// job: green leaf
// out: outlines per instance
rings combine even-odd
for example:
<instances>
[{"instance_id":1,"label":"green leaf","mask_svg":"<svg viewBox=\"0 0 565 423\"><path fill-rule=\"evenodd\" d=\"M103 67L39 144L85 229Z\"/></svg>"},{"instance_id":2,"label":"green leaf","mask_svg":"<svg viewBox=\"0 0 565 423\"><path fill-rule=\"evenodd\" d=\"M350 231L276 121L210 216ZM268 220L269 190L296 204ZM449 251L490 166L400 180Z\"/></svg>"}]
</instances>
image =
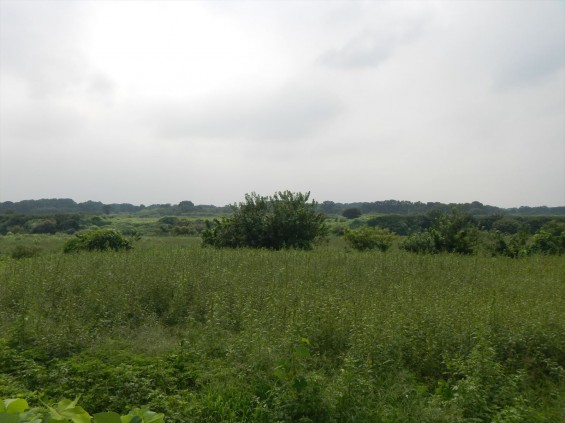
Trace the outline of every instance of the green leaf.
<instances>
[{"instance_id":1,"label":"green leaf","mask_svg":"<svg viewBox=\"0 0 565 423\"><path fill-rule=\"evenodd\" d=\"M162 414L154 412L147 410L143 415L143 422L146 423L164 423L164 414Z\"/></svg>"},{"instance_id":2,"label":"green leaf","mask_svg":"<svg viewBox=\"0 0 565 423\"><path fill-rule=\"evenodd\" d=\"M74 399L76 400L71 401L67 399L64 399L59 402L55 408L48 406L51 417L53 421L61 421L66 422L69 420L73 423L91 423L91 417L82 407L76 406L79 398Z\"/></svg>"},{"instance_id":3,"label":"green leaf","mask_svg":"<svg viewBox=\"0 0 565 423\"><path fill-rule=\"evenodd\" d=\"M46 417L46 419L44 419L45 423L68 423L68 420L60 416L56 417L54 417L49 414Z\"/></svg>"},{"instance_id":4,"label":"green leaf","mask_svg":"<svg viewBox=\"0 0 565 423\"><path fill-rule=\"evenodd\" d=\"M0 403L0 412L12 413L16 414L23 413L29 406L26 400L22 399L6 399Z\"/></svg>"},{"instance_id":5,"label":"green leaf","mask_svg":"<svg viewBox=\"0 0 565 423\"><path fill-rule=\"evenodd\" d=\"M121 420L120 415L114 412L102 412L104 413L100 413L94 414L94 423L122 423L122 418Z\"/></svg>"},{"instance_id":6,"label":"green leaf","mask_svg":"<svg viewBox=\"0 0 565 423\"><path fill-rule=\"evenodd\" d=\"M4 401L5 406L8 413L18 413L16 414L23 413L27 408L28 410L29 406L26 400L22 399L8 399Z\"/></svg>"},{"instance_id":7,"label":"green leaf","mask_svg":"<svg viewBox=\"0 0 565 423\"><path fill-rule=\"evenodd\" d=\"M164 423L164 414L158 413L151 411L145 407L143 408L136 408L130 411L130 413L126 416L121 416L121 423Z\"/></svg>"},{"instance_id":8,"label":"green leaf","mask_svg":"<svg viewBox=\"0 0 565 423\"><path fill-rule=\"evenodd\" d=\"M0 413L0 423L20 423L20 419L18 414L5 413L1 412Z\"/></svg>"}]
</instances>

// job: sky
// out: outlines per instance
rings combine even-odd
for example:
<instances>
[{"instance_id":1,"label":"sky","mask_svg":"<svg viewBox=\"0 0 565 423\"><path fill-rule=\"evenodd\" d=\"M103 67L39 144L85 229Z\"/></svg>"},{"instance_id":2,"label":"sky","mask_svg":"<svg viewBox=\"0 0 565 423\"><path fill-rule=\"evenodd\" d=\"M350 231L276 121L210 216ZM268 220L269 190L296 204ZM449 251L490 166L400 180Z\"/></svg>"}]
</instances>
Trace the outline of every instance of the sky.
<instances>
[{"instance_id":1,"label":"sky","mask_svg":"<svg viewBox=\"0 0 565 423\"><path fill-rule=\"evenodd\" d=\"M246 193L272 194L277 191L311 192L311 198L345 203L391 199L428 202L461 203L476 201L500 207L565 205L565 0L436 1L276 1L127 1L0 0L0 201L53 198L139 204L175 204L184 200L221 206L241 201Z\"/></svg>"}]
</instances>

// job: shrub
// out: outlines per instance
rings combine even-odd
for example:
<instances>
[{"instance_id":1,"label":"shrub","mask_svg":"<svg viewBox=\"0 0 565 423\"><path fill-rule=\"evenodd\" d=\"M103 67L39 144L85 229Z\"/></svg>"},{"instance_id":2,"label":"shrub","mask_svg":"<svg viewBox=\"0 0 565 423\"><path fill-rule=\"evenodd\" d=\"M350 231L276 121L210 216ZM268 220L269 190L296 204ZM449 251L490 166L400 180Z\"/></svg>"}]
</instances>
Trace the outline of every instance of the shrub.
<instances>
[{"instance_id":1,"label":"shrub","mask_svg":"<svg viewBox=\"0 0 565 423\"><path fill-rule=\"evenodd\" d=\"M63 251L66 253L81 251L99 251L112 250L116 251L123 250L128 250L132 248L132 243L130 239L125 238L121 232L114 229L98 229L81 234L77 234L76 237L71 239L65 243Z\"/></svg>"},{"instance_id":2,"label":"shrub","mask_svg":"<svg viewBox=\"0 0 565 423\"><path fill-rule=\"evenodd\" d=\"M359 251L378 249L384 252L388 250L392 245L397 235L386 229L365 227L357 230L348 230L345 234L346 241L355 249Z\"/></svg>"},{"instance_id":3,"label":"shrub","mask_svg":"<svg viewBox=\"0 0 565 423\"><path fill-rule=\"evenodd\" d=\"M532 252L553 255L560 255L565 253L565 223L550 222L537 231L533 238Z\"/></svg>"},{"instance_id":4,"label":"shrub","mask_svg":"<svg viewBox=\"0 0 565 423\"><path fill-rule=\"evenodd\" d=\"M430 231L423 231L411 235L406 238L401 244L401 248L407 251L417 253L434 254L439 252L436 246L435 240Z\"/></svg>"},{"instance_id":5,"label":"shrub","mask_svg":"<svg viewBox=\"0 0 565 423\"><path fill-rule=\"evenodd\" d=\"M492 236L494 240L494 244L489 247L493 256L500 255L513 258L517 258L529 255L530 253L530 249L528 245L529 234L523 230L515 234L509 235L503 234L495 230Z\"/></svg>"},{"instance_id":6,"label":"shrub","mask_svg":"<svg viewBox=\"0 0 565 423\"><path fill-rule=\"evenodd\" d=\"M516 219L516 218L505 216L500 219L496 221L492 224L492 228L502 233L509 234L514 234L518 233L523 226L523 223Z\"/></svg>"},{"instance_id":7,"label":"shrub","mask_svg":"<svg viewBox=\"0 0 565 423\"><path fill-rule=\"evenodd\" d=\"M478 230L473 218L469 215L453 209L450 214L438 213L434 216L430 227L423 232L417 233L410 236L405 240L401 246L405 250L413 252L424 253L453 252L463 254L472 254L477 241L478 234Z\"/></svg>"},{"instance_id":8,"label":"shrub","mask_svg":"<svg viewBox=\"0 0 565 423\"><path fill-rule=\"evenodd\" d=\"M228 217L223 217L212 222L206 221L206 228L202 234L203 243L210 246L235 248L242 247L277 249L290 248L311 249L314 241L325 236L328 231L323 213L316 212L316 201L308 202L309 193L293 193L289 191L275 193L272 197L264 197L254 193L245 195L245 202L232 206L233 214Z\"/></svg>"},{"instance_id":9,"label":"shrub","mask_svg":"<svg viewBox=\"0 0 565 423\"><path fill-rule=\"evenodd\" d=\"M342 216L348 219L354 219L360 217L362 214L361 210L358 208L349 208L343 211Z\"/></svg>"}]
</instances>

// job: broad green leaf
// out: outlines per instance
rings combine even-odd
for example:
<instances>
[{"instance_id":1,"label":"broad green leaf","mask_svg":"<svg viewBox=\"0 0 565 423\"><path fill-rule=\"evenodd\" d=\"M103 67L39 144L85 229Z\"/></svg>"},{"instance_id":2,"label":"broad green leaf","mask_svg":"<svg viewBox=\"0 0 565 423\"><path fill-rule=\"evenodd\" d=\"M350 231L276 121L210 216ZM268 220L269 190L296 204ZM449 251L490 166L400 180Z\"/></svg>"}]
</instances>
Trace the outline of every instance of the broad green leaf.
<instances>
[{"instance_id":1,"label":"broad green leaf","mask_svg":"<svg viewBox=\"0 0 565 423\"><path fill-rule=\"evenodd\" d=\"M20 415L21 419L22 422L29 423L43 423L44 421L43 416L44 418L45 412L45 411L38 407L37 407L30 409Z\"/></svg>"},{"instance_id":2,"label":"broad green leaf","mask_svg":"<svg viewBox=\"0 0 565 423\"><path fill-rule=\"evenodd\" d=\"M8 399L4 401L5 408L8 413L17 413L15 414L23 413L27 408L28 410L29 406L26 400L22 399Z\"/></svg>"},{"instance_id":3,"label":"broad green leaf","mask_svg":"<svg viewBox=\"0 0 565 423\"><path fill-rule=\"evenodd\" d=\"M143 415L143 422L146 423L164 423L164 415L162 414L150 411L146 411Z\"/></svg>"},{"instance_id":4,"label":"broad green leaf","mask_svg":"<svg viewBox=\"0 0 565 423\"><path fill-rule=\"evenodd\" d=\"M70 420L73 423L91 423L91 417L82 407L76 406L79 398L74 399L73 401L66 399L64 399L59 402L55 408L48 406L51 417L54 421L62 421L66 422Z\"/></svg>"},{"instance_id":5,"label":"broad green leaf","mask_svg":"<svg viewBox=\"0 0 565 423\"><path fill-rule=\"evenodd\" d=\"M100 413L94 414L94 423L122 423L122 421L119 414L118 414L114 412L102 412L104 413Z\"/></svg>"},{"instance_id":6,"label":"broad green leaf","mask_svg":"<svg viewBox=\"0 0 565 423\"><path fill-rule=\"evenodd\" d=\"M20 423L20 419L18 414L5 413L1 412L0 413L0 423Z\"/></svg>"},{"instance_id":7,"label":"broad green leaf","mask_svg":"<svg viewBox=\"0 0 565 423\"><path fill-rule=\"evenodd\" d=\"M50 415L47 415L45 421L45 423L68 423L68 420L59 416L60 417L54 417Z\"/></svg>"},{"instance_id":8,"label":"broad green leaf","mask_svg":"<svg viewBox=\"0 0 565 423\"><path fill-rule=\"evenodd\" d=\"M126 416L121 416L121 423L164 423L164 414L157 413L149 410L145 407L143 408L135 408Z\"/></svg>"}]
</instances>

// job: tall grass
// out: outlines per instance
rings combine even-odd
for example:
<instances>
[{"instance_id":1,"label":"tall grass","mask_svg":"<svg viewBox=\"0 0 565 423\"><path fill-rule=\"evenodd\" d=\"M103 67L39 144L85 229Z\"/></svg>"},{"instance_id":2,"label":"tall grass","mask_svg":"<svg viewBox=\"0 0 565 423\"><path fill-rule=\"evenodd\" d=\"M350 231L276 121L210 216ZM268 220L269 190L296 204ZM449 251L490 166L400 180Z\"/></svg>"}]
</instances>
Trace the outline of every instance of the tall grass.
<instances>
[{"instance_id":1,"label":"tall grass","mask_svg":"<svg viewBox=\"0 0 565 423\"><path fill-rule=\"evenodd\" d=\"M84 406L95 411L104 406L118 410L148 402L152 408L166 413L170 421L470 421L560 421L565 395L563 385L565 357L565 259L558 257L535 256L519 260L453 255L422 256L396 251L389 253L360 253L322 246L311 252L292 251L220 250L197 248L157 248L118 253L89 253L70 255L45 255L30 260L6 261L0 269L0 359L6 395L40 390L49 396L82 394Z\"/></svg>"}]
</instances>

